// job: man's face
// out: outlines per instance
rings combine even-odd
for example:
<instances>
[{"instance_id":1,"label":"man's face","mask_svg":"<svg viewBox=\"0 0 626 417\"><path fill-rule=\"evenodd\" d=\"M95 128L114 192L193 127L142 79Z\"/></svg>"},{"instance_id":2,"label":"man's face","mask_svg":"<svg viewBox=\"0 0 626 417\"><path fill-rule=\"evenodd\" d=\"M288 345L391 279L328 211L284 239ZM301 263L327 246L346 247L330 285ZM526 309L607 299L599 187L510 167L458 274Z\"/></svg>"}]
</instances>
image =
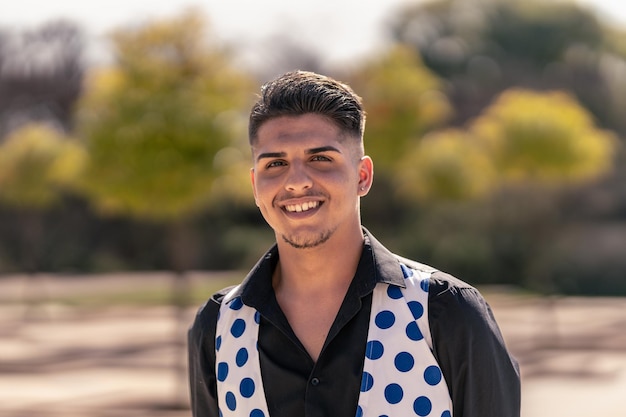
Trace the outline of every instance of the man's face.
<instances>
[{"instance_id":1,"label":"man's face","mask_svg":"<svg viewBox=\"0 0 626 417\"><path fill-rule=\"evenodd\" d=\"M343 136L339 128L329 120L317 114L306 114L301 116L288 116L271 119L260 127L253 150L254 165L251 175L255 201L268 224L274 229L277 237L297 248L311 248L327 242L335 233L346 233L360 227L359 208L359 197L366 194L371 184L372 176L372 164L369 157L362 157L357 141Z\"/></svg>"}]
</instances>

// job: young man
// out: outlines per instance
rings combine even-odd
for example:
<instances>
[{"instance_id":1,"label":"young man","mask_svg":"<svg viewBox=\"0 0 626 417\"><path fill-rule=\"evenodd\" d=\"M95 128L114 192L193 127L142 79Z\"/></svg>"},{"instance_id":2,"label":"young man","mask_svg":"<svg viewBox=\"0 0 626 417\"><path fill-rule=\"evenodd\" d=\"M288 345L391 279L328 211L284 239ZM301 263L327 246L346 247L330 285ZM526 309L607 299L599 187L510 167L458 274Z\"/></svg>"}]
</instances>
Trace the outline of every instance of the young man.
<instances>
[{"instance_id":1,"label":"young man","mask_svg":"<svg viewBox=\"0 0 626 417\"><path fill-rule=\"evenodd\" d=\"M251 176L254 198L262 214L275 233L276 243L256 265L241 285L218 292L201 308L189 333L189 363L192 411L195 417L239 416L244 417L352 417L358 416L517 417L520 411L520 387L518 366L508 353L491 310L477 290L463 282L427 266L394 255L361 226L359 203L373 184L373 162L364 152L362 140L365 120L360 98L347 86L323 75L299 71L287 73L263 86L261 96L250 114L249 137L253 158Z\"/></svg>"}]
</instances>

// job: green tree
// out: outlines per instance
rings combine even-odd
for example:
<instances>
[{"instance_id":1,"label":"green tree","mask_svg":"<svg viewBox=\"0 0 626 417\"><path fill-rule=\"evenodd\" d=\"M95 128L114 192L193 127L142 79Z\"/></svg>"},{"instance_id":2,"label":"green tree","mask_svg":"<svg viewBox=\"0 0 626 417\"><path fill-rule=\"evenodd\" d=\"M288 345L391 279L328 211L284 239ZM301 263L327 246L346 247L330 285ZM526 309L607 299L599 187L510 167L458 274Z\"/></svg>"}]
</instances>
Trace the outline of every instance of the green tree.
<instances>
[{"instance_id":1,"label":"green tree","mask_svg":"<svg viewBox=\"0 0 626 417\"><path fill-rule=\"evenodd\" d=\"M190 222L194 215L248 190L247 170L240 166L248 163L240 139L246 137L241 130L245 123L239 111L248 100L251 82L246 75L236 69L226 50L207 36L207 26L198 13L191 11L174 18L150 23L139 27L119 30L111 35L116 58L113 66L92 74L79 110L79 131L86 144L89 160L83 175L82 190L99 210L105 213L130 216L139 220L157 222L168 227L170 263L175 273L173 299L177 307L180 331L184 328L184 314L189 292L185 271L193 265L196 246ZM180 386L184 386L184 363L177 366ZM176 401L182 405L186 396L180 387ZM182 352L184 344L183 334L177 334Z\"/></svg>"},{"instance_id":2,"label":"green tree","mask_svg":"<svg viewBox=\"0 0 626 417\"><path fill-rule=\"evenodd\" d=\"M489 224L494 243L493 247L498 259L510 260L517 257L517 273L522 275L517 280L528 287L548 293L558 291L554 281L547 275L545 266L538 266L538 259L547 258L554 251L552 242L556 240L564 226L558 210L559 198L567 189L596 181L611 174L614 165L618 142L612 133L599 129L595 124L589 112L571 95L561 92L536 92L513 89L503 93L481 115L471 126L471 131L489 152L501 180L500 191L490 200L492 216ZM502 267L502 274L508 268Z\"/></svg>"},{"instance_id":3,"label":"green tree","mask_svg":"<svg viewBox=\"0 0 626 417\"><path fill-rule=\"evenodd\" d=\"M423 251L428 251L434 264L445 262L451 269L466 273L472 282L503 282L522 285L546 292L559 290L546 272L545 263L552 253L552 244L565 226L559 212L560 197L575 186L585 185L609 176L613 170L619 143L613 134L597 127L588 111L571 95L561 92L536 92L527 90L511 89L503 93L476 119L468 125L466 131L446 130L429 134L399 162L398 182L409 202L417 200L422 210L419 220L413 220L413 226Z\"/></svg>"},{"instance_id":4,"label":"green tree","mask_svg":"<svg viewBox=\"0 0 626 417\"><path fill-rule=\"evenodd\" d=\"M626 119L623 114L626 97L626 31L605 21L588 9L573 2L530 0L435 0L411 5L398 12L390 27L393 38L418 52L427 68L443 80L454 111L453 125L467 128L466 140L472 143L489 158L496 176L495 187L486 200L449 204L449 195L432 193L430 199L417 195L420 209L429 211L427 218L413 227L414 234L420 234L432 224L437 224L436 232L424 237L426 247L438 245L432 239L445 239L446 232L439 232L441 225L455 224L459 235L469 230L476 231L471 241L491 240L492 258L484 262L477 270L493 270L491 275L503 281L528 284L529 268L542 254L546 264L550 262L551 244L566 226L566 218L571 219L572 208L564 202L567 194L581 192L619 196L626 165L618 161L624 150L613 134L599 129L613 129L622 141L626 135ZM594 224L608 212L621 213L619 198L611 198L596 205L575 221ZM400 172L398 178L424 175L417 166L414 172ZM440 258L448 261L455 252L446 250ZM519 89L538 91L564 91L545 95ZM408 158L401 163L406 171L411 164ZM415 162L418 149L409 153ZM449 209L445 220L442 205ZM454 216L467 223L451 221ZM483 206L474 211L468 205ZM437 200L437 209L428 205ZM448 172L446 176L455 178L455 173ZM580 248L590 243L580 241ZM589 275L595 276L596 270L590 270Z\"/></svg>"},{"instance_id":5,"label":"green tree","mask_svg":"<svg viewBox=\"0 0 626 417\"><path fill-rule=\"evenodd\" d=\"M143 27L115 32L112 38L117 59L113 67L97 71L91 75L79 112L79 132L85 139L90 158L85 175L84 190L98 208L106 212L127 214L142 219L169 222L185 219L218 200L219 196L212 196L212 188L223 172L217 171L216 166L227 169L244 157L233 138L240 128L242 120L237 112L247 100L249 81L244 75L236 71L225 52L214 45L207 45L204 23L197 15L189 13L175 19L151 23Z\"/></svg>"}]
</instances>

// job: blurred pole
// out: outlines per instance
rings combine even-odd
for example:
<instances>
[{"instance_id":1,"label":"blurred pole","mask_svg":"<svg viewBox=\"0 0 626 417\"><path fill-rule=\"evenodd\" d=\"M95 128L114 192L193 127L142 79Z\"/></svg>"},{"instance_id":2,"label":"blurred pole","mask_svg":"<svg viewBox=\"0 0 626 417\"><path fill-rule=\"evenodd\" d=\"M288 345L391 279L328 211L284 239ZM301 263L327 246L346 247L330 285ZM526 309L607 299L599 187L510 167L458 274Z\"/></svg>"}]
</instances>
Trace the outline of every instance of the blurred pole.
<instances>
[{"instance_id":1,"label":"blurred pole","mask_svg":"<svg viewBox=\"0 0 626 417\"><path fill-rule=\"evenodd\" d=\"M188 321L186 315L187 310L191 302L191 285L188 272L195 259L195 243L189 220L174 221L170 227L169 242L169 249L173 273L171 297L175 320L174 339L175 354L174 373L175 390L172 404L175 409L182 409L187 408L188 401L187 388L188 383L186 355L186 341Z\"/></svg>"}]
</instances>

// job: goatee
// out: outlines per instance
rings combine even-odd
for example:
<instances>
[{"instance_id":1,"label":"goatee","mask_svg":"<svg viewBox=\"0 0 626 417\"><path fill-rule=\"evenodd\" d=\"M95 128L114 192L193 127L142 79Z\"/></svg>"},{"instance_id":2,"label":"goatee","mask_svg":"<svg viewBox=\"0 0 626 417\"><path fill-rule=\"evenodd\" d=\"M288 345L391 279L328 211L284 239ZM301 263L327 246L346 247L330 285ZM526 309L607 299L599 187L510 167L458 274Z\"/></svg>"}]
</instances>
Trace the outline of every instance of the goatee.
<instances>
[{"instance_id":1,"label":"goatee","mask_svg":"<svg viewBox=\"0 0 626 417\"><path fill-rule=\"evenodd\" d=\"M308 249L316 247L326 242L333 235L333 230L328 230L324 232L321 232L318 236L309 238L308 239L295 237L292 238L285 235L281 235L282 239L287 243L294 248L299 249Z\"/></svg>"}]
</instances>

